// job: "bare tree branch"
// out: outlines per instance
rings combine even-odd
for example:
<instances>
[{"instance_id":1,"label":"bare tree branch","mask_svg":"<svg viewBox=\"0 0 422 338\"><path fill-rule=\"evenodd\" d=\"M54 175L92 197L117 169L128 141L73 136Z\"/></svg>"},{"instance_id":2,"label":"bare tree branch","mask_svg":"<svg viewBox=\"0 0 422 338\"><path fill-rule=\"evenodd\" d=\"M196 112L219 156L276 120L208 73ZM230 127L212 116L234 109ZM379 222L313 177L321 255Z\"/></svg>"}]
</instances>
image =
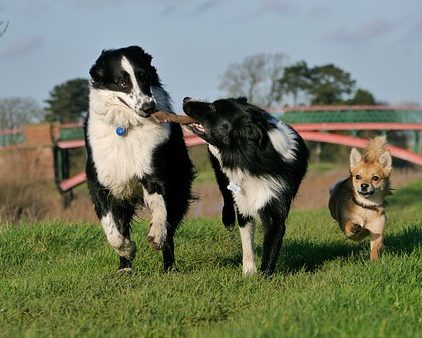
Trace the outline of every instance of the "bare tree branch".
<instances>
[{"instance_id":1,"label":"bare tree branch","mask_svg":"<svg viewBox=\"0 0 422 338\"><path fill-rule=\"evenodd\" d=\"M0 130L5 129L11 129L16 128L28 123L33 123L41 121L43 118L45 113L36 100L32 98L26 98L13 97L9 98L0 99Z\"/></svg>"},{"instance_id":2,"label":"bare tree branch","mask_svg":"<svg viewBox=\"0 0 422 338\"><path fill-rule=\"evenodd\" d=\"M284 54L264 54L264 53L246 57L241 63L231 64L221 78L221 82L219 88L225 91L228 96L246 96L251 103L263 106L270 106L282 99L278 93L278 83L283 74L284 68L284 64L287 58Z\"/></svg>"},{"instance_id":3,"label":"bare tree branch","mask_svg":"<svg viewBox=\"0 0 422 338\"><path fill-rule=\"evenodd\" d=\"M0 38L5 33L9 25L9 21L8 21L5 23L4 21L0 21ZM1 28L4 24L5 25L4 28L1 29Z\"/></svg>"}]
</instances>

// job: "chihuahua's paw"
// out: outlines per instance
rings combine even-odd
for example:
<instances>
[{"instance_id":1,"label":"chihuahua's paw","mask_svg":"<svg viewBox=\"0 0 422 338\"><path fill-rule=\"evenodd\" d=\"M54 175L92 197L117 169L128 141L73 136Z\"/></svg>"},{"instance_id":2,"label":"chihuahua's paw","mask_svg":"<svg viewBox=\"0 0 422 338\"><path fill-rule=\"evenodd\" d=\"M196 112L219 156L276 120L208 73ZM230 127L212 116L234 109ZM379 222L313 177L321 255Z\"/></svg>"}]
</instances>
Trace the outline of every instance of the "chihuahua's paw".
<instances>
[{"instance_id":1,"label":"chihuahua's paw","mask_svg":"<svg viewBox=\"0 0 422 338\"><path fill-rule=\"evenodd\" d=\"M353 224L351 228L351 232L354 234L360 234L358 233L362 232L363 228L361 225L357 224Z\"/></svg>"}]
</instances>

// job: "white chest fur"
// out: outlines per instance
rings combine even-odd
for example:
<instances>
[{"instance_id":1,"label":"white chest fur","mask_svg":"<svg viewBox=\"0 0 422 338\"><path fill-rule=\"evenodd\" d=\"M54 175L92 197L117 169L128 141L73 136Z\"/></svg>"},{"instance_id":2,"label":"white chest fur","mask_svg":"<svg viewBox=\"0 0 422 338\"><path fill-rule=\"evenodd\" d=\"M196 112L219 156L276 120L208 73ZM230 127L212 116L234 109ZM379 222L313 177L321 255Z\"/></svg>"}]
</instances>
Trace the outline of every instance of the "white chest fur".
<instances>
[{"instance_id":1,"label":"white chest fur","mask_svg":"<svg viewBox=\"0 0 422 338\"><path fill-rule=\"evenodd\" d=\"M160 124L147 120L141 125L132 126L128 130L127 135L123 136L118 136L115 131L116 127L109 124L103 120L95 117L95 115L90 117L88 125L88 138L92 151L93 160L96 168L99 182L106 187L117 197L126 197L133 193L134 183L145 175L152 173L152 155L156 146L164 142L169 138L170 130L168 124Z\"/></svg>"},{"instance_id":2,"label":"white chest fur","mask_svg":"<svg viewBox=\"0 0 422 338\"><path fill-rule=\"evenodd\" d=\"M266 176L254 176L243 170L237 169L231 170L223 167L219 150L215 147L209 144L209 148L211 152L218 160L223 171L229 179L231 184L240 188L239 191L232 192L234 199L238 209L243 215L256 217L259 210L272 198L276 196L277 192L283 189L284 184L281 180Z\"/></svg>"}]
</instances>

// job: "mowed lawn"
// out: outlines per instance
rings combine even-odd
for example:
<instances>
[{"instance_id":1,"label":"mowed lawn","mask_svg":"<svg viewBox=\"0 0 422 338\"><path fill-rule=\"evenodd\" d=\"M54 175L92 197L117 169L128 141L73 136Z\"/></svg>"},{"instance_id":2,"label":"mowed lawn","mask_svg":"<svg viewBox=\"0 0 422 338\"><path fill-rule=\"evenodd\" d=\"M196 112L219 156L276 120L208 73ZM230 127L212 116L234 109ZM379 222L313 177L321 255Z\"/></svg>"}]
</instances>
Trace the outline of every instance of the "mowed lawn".
<instances>
[{"instance_id":1,"label":"mowed lawn","mask_svg":"<svg viewBox=\"0 0 422 338\"><path fill-rule=\"evenodd\" d=\"M147 242L148 221L140 221L133 226L133 235L139 247L133 275L117 275L117 256L108 245L99 225L50 222L36 224L4 225L0 226L0 337L178 337L404 337L422 337L422 180L397 191L390 199L384 254L379 262L369 263L369 241L357 244L346 240L326 210L293 213L289 216L287 233L275 275L271 279L258 276L244 278L241 272L241 249L238 231L228 232L218 219L205 219L188 220L179 228L176 239L176 254L180 273L162 273L161 253L149 248ZM258 260L263 229L258 228Z\"/></svg>"}]
</instances>

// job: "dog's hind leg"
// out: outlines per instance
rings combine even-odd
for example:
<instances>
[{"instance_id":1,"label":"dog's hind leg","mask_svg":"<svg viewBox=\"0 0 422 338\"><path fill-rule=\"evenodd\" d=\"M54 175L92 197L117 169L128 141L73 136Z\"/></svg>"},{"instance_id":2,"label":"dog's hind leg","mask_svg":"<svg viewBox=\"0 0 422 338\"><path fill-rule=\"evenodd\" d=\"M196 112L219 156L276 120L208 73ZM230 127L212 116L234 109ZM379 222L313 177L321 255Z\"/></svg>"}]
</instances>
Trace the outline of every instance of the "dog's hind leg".
<instances>
[{"instance_id":1,"label":"dog's hind leg","mask_svg":"<svg viewBox=\"0 0 422 338\"><path fill-rule=\"evenodd\" d=\"M166 241L162 251L163 257L164 271L168 272L173 271L177 271L175 260L174 247L174 237L176 230L178 226L182 220L188 208L188 203L187 199L179 195L177 197L170 194L165 196L166 200L165 199L167 210L167 220L166 224L167 228L166 233L167 231ZM182 190L177 190L177 193L180 194Z\"/></svg>"},{"instance_id":2,"label":"dog's hind leg","mask_svg":"<svg viewBox=\"0 0 422 338\"><path fill-rule=\"evenodd\" d=\"M285 223L289 208L285 206L281 210L273 206L267 206L260 214L264 229L263 251L260 271L269 276L273 273L278 258L286 228Z\"/></svg>"},{"instance_id":3,"label":"dog's hind leg","mask_svg":"<svg viewBox=\"0 0 422 338\"><path fill-rule=\"evenodd\" d=\"M257 272L255 262L255 244L254 240L255 234L255 227L256 229L255 220L251 217L245 217L239 213L237 214L241 239L242 245L242 261L243 271L244 275L251 275Z\"/></svg>"},{"instance_id":4,"label":"dog's hind leg","mask_svg":"<svg viewBox=\"0 0 422 338\"><path fill-rule=\"evenodd\" d=\"M174 230L176 229L170 228L167 231L167 239L165 244L163 248L163 258L164 270L165 272L172 271L177 271L177 268L175 264L174 245Z\"/></svg>"}]
</instances>

